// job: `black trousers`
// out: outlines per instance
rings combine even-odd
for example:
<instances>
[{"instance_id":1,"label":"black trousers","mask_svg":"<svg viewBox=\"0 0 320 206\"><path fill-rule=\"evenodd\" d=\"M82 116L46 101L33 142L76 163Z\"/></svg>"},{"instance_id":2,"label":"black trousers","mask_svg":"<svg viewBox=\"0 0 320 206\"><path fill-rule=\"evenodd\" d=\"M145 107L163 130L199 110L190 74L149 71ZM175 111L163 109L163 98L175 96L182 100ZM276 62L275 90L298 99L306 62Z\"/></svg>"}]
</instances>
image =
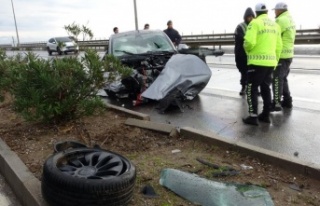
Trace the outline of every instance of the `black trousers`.
<instances>
[{"instance_id":1,"label":"black trousers","mask_svg":"<svg viewBox=\"0 0 320 206\"><path fill-rule=\"evenodd\" d=\"M292 100L292 98L290 92L287 78L290 72L290 66L292 62L292 58L288 58L290 59L280 59L278 65L274 71L273 74L273 81L272 85L273 91L273 99L275 103L279 103L281 102L281 98L283 97L283 101L291 102Z\"/></svg>"},{"instance_id":2,"label":"black trousers","mask_svg":"<svg viewBox=\"0 0 320 206\"><path fill-rule=\"evenodd\" d=\"M272 75L274 68L275 67L269 67L253 65L249 65L248 72L247 98L250 116L257 116L258 112L258 88L260 85L261 95L261 96L263 100L263 112L266 113L270 113L271 103L271 91L270 86L272 82Z\"/></svg>"},{"instance_id":3,"label":"black trousers","mask_svg":"<svg viewBox=\"0 0 320 206\"><path fill-rule=\"evenodd\" d=\"M242 86L246 86L247 84L248 74L247 76L248 68L247 63L245 62L241 63L243 62L238 63L237 61L236 65L241 75L240 82L240 83Z\"/></svg>"}]
</instances>

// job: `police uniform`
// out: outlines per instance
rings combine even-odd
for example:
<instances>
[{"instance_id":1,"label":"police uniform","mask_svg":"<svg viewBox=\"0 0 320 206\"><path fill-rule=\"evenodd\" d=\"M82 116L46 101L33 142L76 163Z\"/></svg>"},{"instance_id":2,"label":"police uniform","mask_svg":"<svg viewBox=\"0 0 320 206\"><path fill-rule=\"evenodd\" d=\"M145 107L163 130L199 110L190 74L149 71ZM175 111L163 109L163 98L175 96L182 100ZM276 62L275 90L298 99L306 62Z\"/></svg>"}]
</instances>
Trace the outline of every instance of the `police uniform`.
<instances>
[{"instance_id":1,"label":"police uniform","mask_svg":"<svg viewBox=\"0 0 320 206\"><path fill-rule=\"evenodd\" d=\"M289 88L288 81L287 77L288 77L290 71L290 67L294 53L294 44L295 40L296 30L295 24L290 14L287 10L287 5L284 3L278 3L274 9L282 11L276 18L276 23L280 26L281 30L281 34L283 47L278 64L273 74L273 100L274 104L272 109L276 111L281 111L281 99L283 96L282 106L290 108L292 107L292 99Z\"/></svg>"},{"instance_id":2,"label":"police uniform","mask_svg":"<svg viewBox=\"0 0 320 206\"><path fill-rule=\"evenodd\" d=\"M277 65L280 55L282 49L282 45L279 25L269 18L267 14L267 10L265 4L261 3L256 5L256 11L257 15L256 19L252 20L248 26L244 39L244 48L248 57L248 74L247 97L249 116L242 121L247 124L258 125L258 120L270 123L269 115L271 107L271 93L270 86L272 82L272 74L274 69ZM258 89L259 85L261 90L261 96L263 100L263 109L262 113L258 115Z\"/></svg>"}]
</instances>

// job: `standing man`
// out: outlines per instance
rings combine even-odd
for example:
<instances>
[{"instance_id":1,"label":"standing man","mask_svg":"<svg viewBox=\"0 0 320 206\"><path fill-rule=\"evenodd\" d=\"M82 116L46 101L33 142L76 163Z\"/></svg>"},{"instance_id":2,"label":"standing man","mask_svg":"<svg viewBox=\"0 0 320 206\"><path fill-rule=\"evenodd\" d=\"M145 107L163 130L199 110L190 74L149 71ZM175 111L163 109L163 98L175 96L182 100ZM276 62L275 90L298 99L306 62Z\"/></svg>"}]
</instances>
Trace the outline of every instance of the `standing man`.
<instances>
[{"instance_id":1,"label":"standing man","mask_svg":"<svg viewBox=\"0 0 320 206\"><path fill-rule=\"evenodd\" d=\"M113 30L114 34L120 33L119 32L119 31L118 27L114 27Z\"/></svg>"},{"instance_id":2,"label":"standing man","mask_svg":"<svg viewBox=\"0 0 320 206\"><path fill-rule=\"evenodd\" d=\"M289 12L288 11L288 7L286 3L280 2L274 8L275 12L276 22L280 27L283 47L278 64L273 74L273 100L272 111L281 111L282 107L287 108L292 108L292 99L289 88L288 81L287 77L288 77L290 71L290 67L294 53L294 44L295 40L296 30L295 24ZM282 96L283 100L281 101Z\"/></svg>"},{"instance_id":3,"label":"standing man","mask_svg":"<svg viewBox=\"0 0 320 206\"><path fill-rule=\"evenodd\" d=\"M181 41L181 37L178 31L174 29L173 30L173 25L171 20L170 19L167 23L167 29L164 30L164 31L176 47L177 46L179 45Z\"/></svg>"},{"instance_id":4,"label":"standing man","mask_svg":"<svg viewBox=\"0 0 320 206\"><path fill-rule=\"evenodd\" d=\"M144 25L144 30L149 30L149 24L148 23Z\"/></svg>"},{"instance_id":5,"label":"standing man","mask_svg":"<svg viewBox=\"0 0 320 206\"><path fill-rule=\"evenodd\" d=\"M244 39L244 48L248 57L248 74L247 97L249 112L249 116L243 119L244 124L258 125L258 120L263 122L270 123L270 119L269 117L271 106L271 93L270 86L272 82L272 73L278 62L282 48L281 34L279 26L267 16L268 11L266 6L264 3L260 3L255 6L256 15L256 19L253 19L248 26ZM263 109L262 113L258 115L258 89L259 85L261 90L261 94L263 101Z\"/></svg>"},{"instance_id":6,"label":"standing man","mask_svg":"<svg viewBox=\"0 0 320 206\"><path fill-rule=\"evenodd\" d=\"M247 8L244 14L244 22L241 23L237 25L235 32L235 46L234 50L235 58L236 65L241 75L240 83L242 87L239 94L244 95L246 91L247 79L247 56L244 50L243 46L244 40L244 36L246 32L248 24L255 18L255 15L251 7Z\"/></svg>"}]
</instances>

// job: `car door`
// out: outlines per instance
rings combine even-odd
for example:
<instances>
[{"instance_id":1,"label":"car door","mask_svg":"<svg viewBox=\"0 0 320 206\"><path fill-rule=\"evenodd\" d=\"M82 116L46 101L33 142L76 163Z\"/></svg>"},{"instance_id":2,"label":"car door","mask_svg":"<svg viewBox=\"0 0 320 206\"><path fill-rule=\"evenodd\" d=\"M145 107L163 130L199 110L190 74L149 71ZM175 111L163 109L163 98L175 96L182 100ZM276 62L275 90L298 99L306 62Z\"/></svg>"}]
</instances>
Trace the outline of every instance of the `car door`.
<instances>
[{"instance_id":1,"label":"car door","mask_svg":"<svg viewBox=\"0 0 320 206\"><path fill-rule=\"evenodd\" d=\"M50 50L55 51L56 51L57 46L56 42L54 38L50 38L52 39L49 39L49 45L48 45L50 49Z\"/></svg>"}]
</instances>

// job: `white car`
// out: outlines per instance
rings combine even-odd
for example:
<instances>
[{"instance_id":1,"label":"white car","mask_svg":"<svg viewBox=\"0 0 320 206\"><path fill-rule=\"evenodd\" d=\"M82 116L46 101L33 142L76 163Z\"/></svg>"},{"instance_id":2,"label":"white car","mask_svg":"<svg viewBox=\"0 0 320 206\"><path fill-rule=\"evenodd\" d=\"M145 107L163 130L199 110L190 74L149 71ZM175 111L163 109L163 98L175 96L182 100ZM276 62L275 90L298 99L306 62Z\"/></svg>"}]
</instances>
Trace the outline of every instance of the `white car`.
<instances>
[{"instance_id":1,"label":"white car","mask_svg":"<svg viewBox=\"0 0 320 206\"><path fill-rule=\"evenodd\" d=\"M49 55L52 55L53 52L57 52L59 55L66 54L69 52L74 52L75 54L79 52L79 47L77 43L72 39L69 37L54 37L49 39L46 45L47 49Z\"/></svg>"}]
</instances>

